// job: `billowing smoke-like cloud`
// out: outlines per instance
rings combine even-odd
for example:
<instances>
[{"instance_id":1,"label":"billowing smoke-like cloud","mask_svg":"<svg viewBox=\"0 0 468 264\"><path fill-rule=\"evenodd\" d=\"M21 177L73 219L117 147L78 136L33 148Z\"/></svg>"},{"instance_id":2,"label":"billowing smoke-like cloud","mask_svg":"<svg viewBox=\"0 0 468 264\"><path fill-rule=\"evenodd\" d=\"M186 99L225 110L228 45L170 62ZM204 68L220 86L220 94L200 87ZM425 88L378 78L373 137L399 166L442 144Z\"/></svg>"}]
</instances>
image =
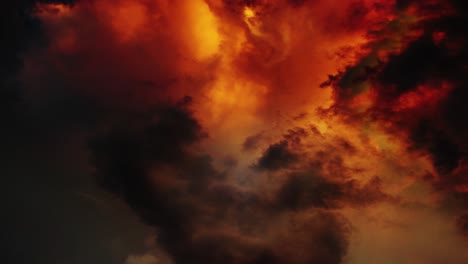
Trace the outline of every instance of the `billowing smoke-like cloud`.
<instances>
[{"instance_id":1,"label":"billowing smoke-like cloud","mask_svg":"<svg viewBox=\"0 0 468 264\"><path fill-rule=\"evenodd\" d=\"M409 36L405 41L404 45L396 50L389 50L384 44L395 40L379 32L376 34L385 37L376 40L372 45L372 52L361 60L358 64L335 76L330 77L324 86L333 85L339 98L336 110L346 114L351 120L367 118L386 127L387 133L397 134L408 138L408 151L428 155L435 171L425 178L435 188L446 195L444 203L456 204L460 211L456 213L461 232L464 233L464 220L466 209L466 160L467 146L464 134L466 133L464 122L454 121L467 113L461 102L466 100L466 67L467 63L466 52L467 31L462 26L466 21L466 5L460 1L400 1L397 6L402 10L419 10L424 16L411 27ZM388 53L374 62L369 57L380 53ZM400 29L403 21L398 21Z\"/></svg>"},{"instance_id":2,"label":"billowing smoke-like cloud","mask_svg":"<svg viewBox=\"0 0 468 264\"><path fill-rule=\"evenodd\" d=\"M468 196L466 123L460 121L465 115L467 57L466 6L463 1L396 1L390 0L324 1L241 1L195 0L187 1L145 0L91 1L79 0L71 4L37 4L34 11L45 32L43 44L24 53L22 72L18 77L24 88L22 99L33 110L60 118L55 122L85 130L92 139L88 147L96 178L100 186L122 198L146 224L157 229L157 241L175 263L417 263L465 263L468 259L466 252ZM126 263L159 263L151 254L145 257L129 256Z\"/></svg>"},{"instance_id":3,"label":"billowing smoke-like cloud","mask_svg":"<svg viewBox=\"0 0 468 264\"><path fill-rule=\"evenodd\" d=\"M158 234L160 243L167 249L177 263L306 263L311 262L340 263L346 252L349 231L345 219L337 213L325 210L324 202L329 198L335 200L347 200L344 196L358 194L352 183L343 186L339 184L324 183L320 176L305 175L301 176L290 176L280 190L262 194L247 186L235 185L225 172L215 169L210 157L197 152L195 145L203 138L202 129L184 104L157 109L144 119L132 118L128 124L111 131L93 143L93 149L98 178L105 187L122 196L140 215L145 222L159 228ZM297 180L310 182L304 185ZM320 245L316 245L316 241L323 241Z\"/></svg>"},{"instance_id":4,"label":"billowing smoke-like cloud","mask_svg":"<svg viewBox=\"0 0 468 264\"><path fill-rule=\"evenodd\" d=\"M282 141L272 145L268 147L268 148L262 156L258 161L256 167L260 169L273 170L281 169L282 168L287 167L298 159L298 157L288 149L288 141Z\"/></svg>"}]
</instances>

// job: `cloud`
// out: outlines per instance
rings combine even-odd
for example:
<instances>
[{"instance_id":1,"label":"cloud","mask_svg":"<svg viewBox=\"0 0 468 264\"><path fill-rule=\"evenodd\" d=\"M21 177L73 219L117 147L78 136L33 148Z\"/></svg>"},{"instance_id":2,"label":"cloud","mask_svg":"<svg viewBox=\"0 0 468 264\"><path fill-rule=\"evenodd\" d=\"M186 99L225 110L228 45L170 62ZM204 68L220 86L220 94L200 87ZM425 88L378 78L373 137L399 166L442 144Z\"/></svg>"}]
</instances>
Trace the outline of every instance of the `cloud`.
<instances>
[{"instance_id":1,"label":"cloud","mask_svg":"<svg viewBox=\"0 0 468 264\"><path fill-rule=\"evenodd\" d=\"M265 196L230 182L225 175L213 167L211 158L191 149L204 138L200 127L184 104L163 107L154 111L152 115L144 119L132 118L130 124L118 125L117 128L97 139L92 146L97 175L103 186L117 194L121 195L146 223L158 228L158 238L160 243L172 256L176 262L191 261L198 263L264 263L261 261L271 261L281 263L289 259L295 263L306 263L310 261L323 261L327 263L338 263L346 251L347 232L339 216L332 213L316 211L294 213L275 211L277 201L271 201ZM311 245L318 238L330 240L319 249L305 252L301 246ZM279 244L282 239L298 244L298 248L284 248ZM300 222L297 232L295 226L285 223L284 217L293 219ZM270 233L271 240L258 235L260 231Z\"/></svg>"},{"instance_id":2,"label":"cloud","mask_svg":"<svg viewBox=\"0 0 468 264\"><path fill-rule=\"evenodd\" d=\"M125 262L125 264L156 264L161 263L158 258L150 254L146 254L144 255L132 255L127 258Z\"/></svg>"},{"instance_id":3,"label":"cloud","mask_svg":"<svg viewBox=\"0 0 468 264\"><path fill-rule=\"evenodd\" d=\"M268 148L264 153L259 159L255 167L259 169L272 170L276 170L289 167L292 164L298 159L297 155L292 152L288 149L288 141L282 141L272 145L268 147Z\"/></svg>"},{"instance_id":4,"label":"cloud","mask_svg":"<svg viewBox=\"0 0 468 264\"><path fill-rule=\"evenodd\" d=\"M414 261L424 251L429 257L433 244L421 242L421 237L432 227L422 224L426 218L436 225L445 245L456 245L465 233L464 217L466 209L466 122L462 122L466 97L466 36L464 11L461 1L397 1L373 0L351 1L229 1L104 0L100 1L76 1L74 5L38 4L34 13L44 29L45 44L25 52L22 71L18 76L24 88L22 100L40 119L44 127L58 127L57 135L76 129L92 138L88 150L96 178L101 187L123 199L146 224L157 229L157 242L178 263L361 263L366 255L373 256L365 248L374 248L383 256L393 256L393 248L402 263ZM128 256L127 263L157 261L152 255ZM436 257L458 260L465 258L463 253L448 255L438 252ZM357 240L375 235L377 241ZM401 232L403 226L415 232ZM402 240L408 247L399 247ZM459 232L449 229L458 226Z\"/></svg>"}]
</instances>

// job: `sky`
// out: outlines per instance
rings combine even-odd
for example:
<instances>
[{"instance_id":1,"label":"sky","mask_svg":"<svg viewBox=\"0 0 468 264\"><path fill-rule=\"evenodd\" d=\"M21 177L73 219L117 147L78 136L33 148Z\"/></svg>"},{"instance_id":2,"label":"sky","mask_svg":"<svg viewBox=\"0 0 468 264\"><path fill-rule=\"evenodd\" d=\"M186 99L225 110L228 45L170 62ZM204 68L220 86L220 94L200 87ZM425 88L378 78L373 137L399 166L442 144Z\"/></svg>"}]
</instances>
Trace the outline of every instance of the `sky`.
<instances>
[{"instance_id":1,"label":"sky","mask_svg":"<svg viewBox=\"0 0 468 264\"><path fill-rule=\"evenodd\" d=\"M468 7L464 0L18 0L2 4L2 40L0 44L0 116L2 121L0 168L2 179L2 247L6 253L1 263L56 264L309 264L413 264L468 263L468 127L466 122L468 93Z\"/></svg>"}]
</instances>

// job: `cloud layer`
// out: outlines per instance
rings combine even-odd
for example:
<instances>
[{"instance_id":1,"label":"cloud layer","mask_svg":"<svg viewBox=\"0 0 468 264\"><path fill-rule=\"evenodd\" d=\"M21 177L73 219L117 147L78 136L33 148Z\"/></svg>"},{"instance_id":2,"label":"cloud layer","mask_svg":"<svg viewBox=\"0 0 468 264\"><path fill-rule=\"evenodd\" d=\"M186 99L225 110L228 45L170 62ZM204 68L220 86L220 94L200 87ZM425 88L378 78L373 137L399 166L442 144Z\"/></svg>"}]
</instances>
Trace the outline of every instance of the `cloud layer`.
<instances>
[{"instance_id":1,"label":"cloud layer","mask_svg":"<svg viewBox=\"0 0 468 264\"><path fill-rule=\"evenodd\" d=\"M33 111L45 117L45 126L59 127L57 134L85 130L89 158L99 185L123 199L144 222L157 230L157 241L175 263L441 263L465 263L468 258L466 251L468 195L466 126L464 121L467 84L466 6L463 1L402 1L380 0L339 1L251 1L193 0L189 1L139 0L98 1L81 0L71 3L37 3L32 10L42 29L42 42L23 51L21 71L14 75L22 87L21 102ZM160 263L150 255L127 257L127 263Z\"/></svg>"}]
</instances>

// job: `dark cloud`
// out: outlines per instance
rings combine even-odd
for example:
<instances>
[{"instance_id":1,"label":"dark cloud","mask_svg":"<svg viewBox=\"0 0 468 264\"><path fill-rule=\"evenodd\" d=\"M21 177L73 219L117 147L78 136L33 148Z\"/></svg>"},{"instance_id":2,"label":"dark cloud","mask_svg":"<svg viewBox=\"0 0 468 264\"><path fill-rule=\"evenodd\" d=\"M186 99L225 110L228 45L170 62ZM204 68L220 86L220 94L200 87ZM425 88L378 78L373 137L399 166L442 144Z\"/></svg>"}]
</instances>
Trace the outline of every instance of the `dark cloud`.
<instances>
[{"instance_id":1,"label":"dark cloud","mask_svg":"<svg viewBox=\"0 0 468 264\"><path fill-rule=\"evenodd\" d=\"M199 124L184 104L162 106L143 118L133 116L129 122L119 125L94 141L92 147L97 176L102 185L111 191L123 197L142 219L146 223L158 229L158 239L161 244L171 255L177 263L296 263L300 264L313 262L328 263L340 263L346 252L348 232L345 224L338 215L323 211L312 213L290 211L296 207L317 207L324 208L325 199L332 197L341 186L320 182L296 186L293 180L285 185L278 195L279 199L271 200L266 196L240 187L229 182L224 174L216 170L213 166L210 157L198 153L192 148L205 137ZM278 162L285 166L292 162L292 154L282 148L288 145L282 142L269 148L259 163L264 169L273 170L279 168ZM283 214L297 214L291 218L298 222L290 226L278 223ZM273 241L265 240L262 232L271 232L275 237ZM312 182L316 179L303 177L303 181ZM276 210L281 206L288 210ZM283 242L291 244L284 248ZM289 135L297 134L290 131Z\"/></svg>"},{"instance_id":2,"label":"dark cloud","mask_svg":"<svg viewBox=\"0 0 468 264\"><path fill-rule=\"evenodd\" d=\"M282 187L278 194L278 203L283 207L294 210L299 210L305 207L318 207L325 208L334 207L333 203L342 195L342 190L340 185L335 183L329 182L319 176L314 175L311 173L303 173L301 174L295 174L289 177L286 183Z\"/></svg>"},{"instance_id":3,"label":"dark cloud","mask_svg":"<svg viewBox=\"0 0 468 264\"><path fill-rule=\"evenodd\" d=\"M301 173L295 173L289 176L285 184L281 187L277 197L279 205L290 210L299 210L310 207L319 208L339 208L345 206L351 206L362 207L379 202L395 200L381 191L381 182L379 178L374 178L362 186L356 180L352 180L337 182L333 182L324 178L313 172L303 172Z\"/></svg>"},{"instance_id":4,"label":"dark cloud","mask_svg":"<svg viewBox=\"0 0 468 264\"><path fill-rule=\"evenodd\" d=\"M20 99L19 83L16 75L22 67L21 54L27 49L31 42L39 35L40 29L39 24L30 14L34 6L35 1L11 1L2 6L1 15L1 19L2 31L0 32L2 40L0 47L0 54L1 58L0 67L0 113L3 118L8 117L11 115Z\"/></svg>"},{"instance_id":5,"label":"dark cloud","mask_svg":"<svg viewBox=\"0 0 468 264\"><path fill-rule=\"evenodd\" d=\"M284 139L288 142L293 145L297 145L301 144L303 138L307 137L308 135L307 131L303 128L299 127L295 127L297 128L289 129L288 130L284 136L283 134Z\"/></svg>"},{"instance_id":6,"label":"dark cloud","mask_svg":"<svg viewBox=\"0 0 468 264\"><path fill-rule=\"evenodd\" d=\"M257 149L265 138L265 137L264 133L257 133L257 134L250 136L246 138L243 144L243 150L247 151Z\"/></svg>"},{"instance_id":7,"label":"dark cloud","mask_svg":"<svg viewBox=\"0 0 468 264\"><path fill-rule=\"evenodd\" d=\"M453 72L451 65L452 59L449 55L448 50L445 50L436 45L430 35L425 35L409 45L410 46L397 56L392 56L383 68L378 77L378 81L384 83L387 90L394 86L394 92L399 95L425 83L428 79L435 80L438 76L445 75Z\"/></svg>"},{"instance_id":8,"label":"dark cloud","mask_svg":"<svg viewBox=\"0 0 468 264\"><path fill-rule=\"evenodd\" d=\"M412 132L411 139L415 148L426 149L430 152L433 158L434 165L440 173L444 175L450 173L456 168L457 168L462 156L457 146L452 142L440 131L431 126L430 122L426 120L422 120L415 128Z\"/></svg>"},{"instance_id":9,"label":"dark cloud","mask_svg":"<svg viewBox=\"0 0 468 264\"><path fill-rule=\"evenodd\" d=\"M464 120L468 113L466 106L468 81L467 77L468 53L468 32L465 25L467 21L467 6L465 1L397 1L396 9L403 13L412 10L421 14L424 18L408 28L403 16L394 20L385 27L370 34L376 37L375 41L369 44L370 53L341 72L330 76L321 86L326 87L331 86L334 90L337 101L330 111L343 116L346 121L352 124L360 123L364 120L384 124L388 132L395 135L406 135L409 145L409 151L429 156L439 177L432 178L431 183L436 190L441 191L447 200L465 194L466 174L465 163L468 147L466 136L468 129ZM370 106L360 108L355 103L358 97L365 94L370 95ZM468 205L463 199L457 199L457 204L463 208L459 214L463 214ZM419 32L411 36L408 32ZM380 52L389 56L378 56ZM405 108L401 110L401 105L406 103Z\"/></svg>"},{"instance_id":10,"label":"dark cloud","mask_svg":"<svg viewBox=\"0 0 468 264\"><path fill-rule=\"evenodd\" d=\"M143 117L135 118L130 121L113 129L109 134L95 140L92 145L98 180L107 189L122 196L140 215L146 223L161 228L159 236L162 244L167 247L168 251L177 257L185 258L184 248L182 243L188 243L197 214L202 213L193 210L202 208L193 208L189 199L191 192L197 193L207 185L206 177L214 177L209 158L190 156L185 148L201 139L203 134L197 121L193 119L188 111L181 106L164 106ZM180 170L172 173L157 170L163 170L163 164ZM151 179L150 170L155 167L155 179ZM179 187L177 180L181 182Z\"/></svg>"},{"instance_id":11,"label":"dark cloud","mask_svg":"<svg viewBox=\"0 0 468 264\"><path fill-rule=\"evenodd\" d=\"M24 58L30 50L44 45L46 39L43 25L33 14L37 3L71 3L72 1L19 0L4 2L0 11L0 102L0 115L2 126L0 133L0 144L2 148L0 155L0 171L3 186L9 186L2 191L0 204L6 212L0 221L3 229L0 241L4 252L1 263L35 263L39 264L52 263L121 263L129 253L143 248L143 240L150 230L136 221L126 206L109 198L101 189L96 188L94 179L89 176L87 158L82 144L86 140L79 134L88 129L88 124L94 122L95 109L91 105L92 99L73 96L67 93L55 94L48 104L38 107L31 105L27 94L30 87L26 86L20 76L20 72L24 69ZM81 197L79 192L86 192L102 202L99 206Z\"/></svg>"},{"instance_id":12,"label":"dark cloud","mask_svg":"<svg viewBox=\"0 0 468 264\"><path fill-rule=\"evenodd\" d=\"M289 143L285 140L278 143L269 146L268 148L259 159L255 167L256 168L262 170L268 170L272 171L277 170L288 167L298 160L298 155L292 152L288 147Z\"/></svg>"},{"instance_id":13,"label":"dark cloud","mask_svg":"<svg viewBox=\"0 0 468 264\"><path fill-rule=\"evenodd\" d=\"M425 108L426 114L421 115L415 111L405 120L400 124L406 124L404 128L409 130L410 138L416 149L426 149L432 156L435 166L441 174L447 174L454 170L465 153L467 145L463 137L454 130L467 131L461 121L455 121L456 117L464 116L468 114L461 106L460 102L467 100L465 89L467 83L466 74L466 66L468 62L467 52L465 43L468 39L467 31L461 26L466 19L462 14L462 9L457 9L456 14L442 15L424 25L426 33L410 44L402 53L390 57L388 61L377 75L377 81L382 84L378 93L383 105L409 91L415 91L421 86L436 84L434 90L442 89L442 81L452 83L454 87L445 98L439 98L443 102L433 107ZM443 32L443 38L440 43L433 37L439 32ZM411 120L408 127L408 120ZM436 112L439 114L430 114Z\"/></svg>"},{"instance_id":14,"label":"dark cloud","mask_svg":"<svg viewBox=\"0 0 468 264\"><path fill-rule=\"evenodd\" d=\"M461 105L467 100L466 93L466 66L468 62L466 43L468 39L467 31L462 25L466 20L463 9L458 1L433 1L429 3L422 1L397 1L397 7L404 11L411 6L428 16L413 27L417 29L424 28L424 33L412 40L408 37L409 43L399 43L405 47L400 51L390 49L388 43L395 42L394 35L405 21L394 21L401 26L385 28L378 32L374 32L380 37L370 45L372 52L354 65L350 66L343 72L330 76L328 81L324 82L322 86L333 86L339 99L335 109L341 113L352 116L349 120L367 118L377 121L384 119L393 121L395 129L407 131L415 149L425 149L432 155L435 165L441 173L448 173L457 167L458 162L466 152L466 141L459 131L466 131L465 122L456 121L458 116L466 116L467 112ZM349 102L354 98L366 92L369 87L376 96L375 105L371 106L367 112L354 112ZM405 100L415 104L406 109L404 118L395 106ZM390 54L385 60L375 58L378 51L384 51ZM422 102L421 89L425 89L426 97L438 102ZM460 7L455 11L450 11L450 3ZM447 85L454 86L447 92L442 91ZM441 35L441 41L435 38ZM384 33L389 30L394 33ZM417 104L418 99L422 104Z\"/></svg>"}]
</instances>

